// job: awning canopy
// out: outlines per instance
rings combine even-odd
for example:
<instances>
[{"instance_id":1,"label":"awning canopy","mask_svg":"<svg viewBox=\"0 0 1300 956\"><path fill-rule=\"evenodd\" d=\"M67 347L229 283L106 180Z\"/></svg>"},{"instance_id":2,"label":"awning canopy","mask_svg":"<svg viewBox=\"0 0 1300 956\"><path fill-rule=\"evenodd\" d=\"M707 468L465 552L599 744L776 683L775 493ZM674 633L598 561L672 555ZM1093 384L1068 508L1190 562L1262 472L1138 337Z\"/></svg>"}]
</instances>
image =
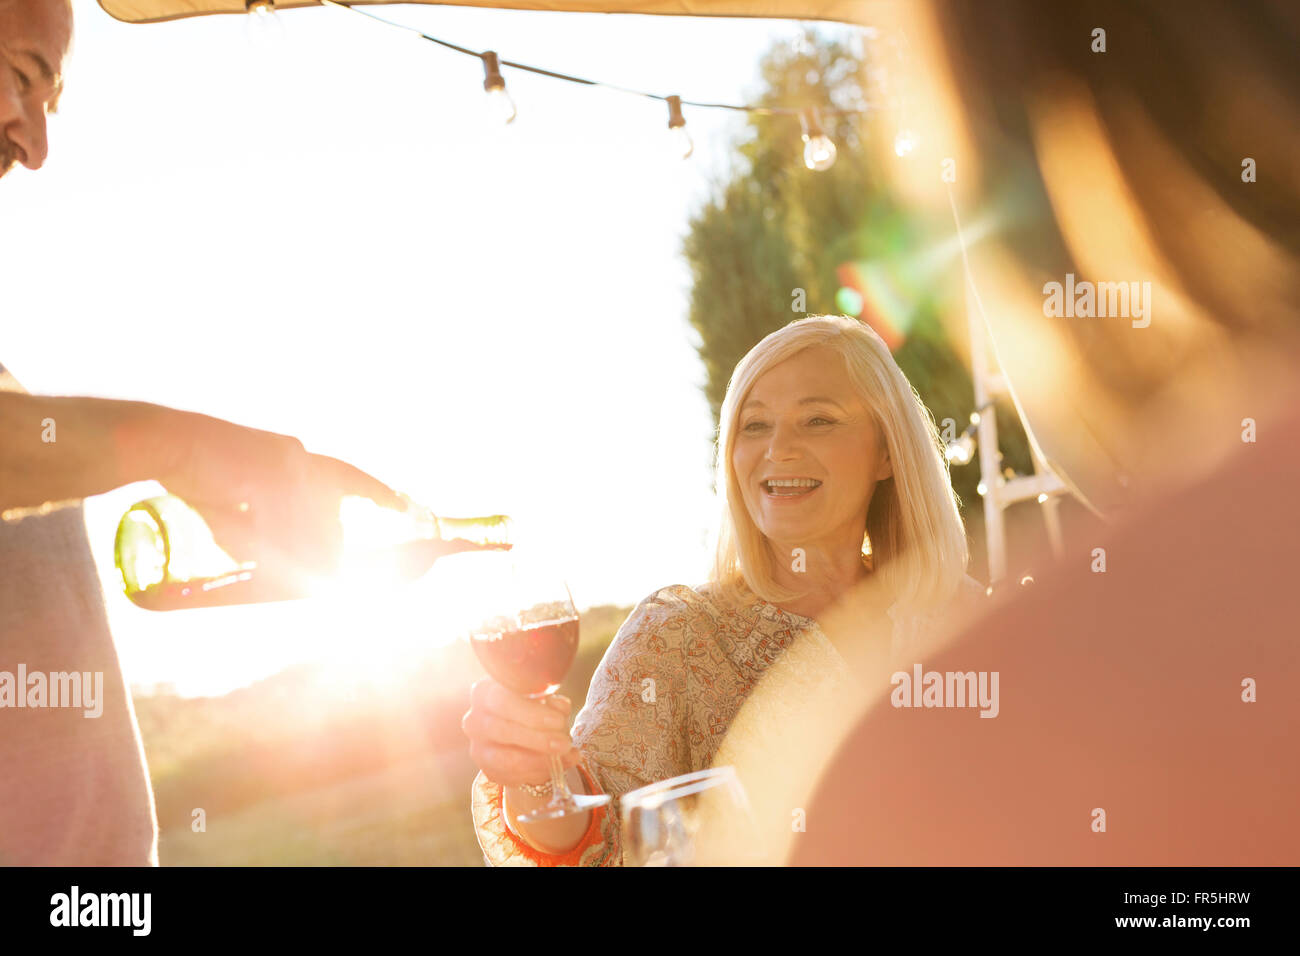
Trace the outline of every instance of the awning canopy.
<instances>
[{"instance_id":1,"label":"awning canopy","mask_svg":"<svg viewBox=\"0 0 1300 956\"><path fill-rule=\"evenodd\" d=\"M413 0L429 4L542 11L762 18L835 21L867 25L883 8L896 6L896 0L513 0L507 3L496 0L460 0L452 5L435 0ZM146 23L213 14L245 14L246 0L99 0L101 7L116 19L133 23ZM315 0L276 0L275 7L281 10L321 5ZM391 4L391 0L348 0L356 5Z\"/></svg>"}]
</instances>

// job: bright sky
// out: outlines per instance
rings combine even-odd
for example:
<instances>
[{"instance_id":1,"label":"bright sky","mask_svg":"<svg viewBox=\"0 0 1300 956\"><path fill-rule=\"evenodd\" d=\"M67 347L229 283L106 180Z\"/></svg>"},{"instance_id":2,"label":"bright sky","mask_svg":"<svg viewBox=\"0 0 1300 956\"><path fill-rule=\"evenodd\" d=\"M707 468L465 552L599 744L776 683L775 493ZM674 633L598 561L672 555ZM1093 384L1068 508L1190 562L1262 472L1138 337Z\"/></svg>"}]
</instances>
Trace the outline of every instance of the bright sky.
<instances>
[{"instance_id":1,"label":"bright sky","mask_svg":"<svg viewBox=\"0 0 1300 956\"><path fill-rule=\"evenodd\" d=\"M711 423L686 314L690 275L679 252L689 215L728 163L742 120L724 112L686 110L696 156L685 162L668 157L664 104L504 70L520 115L508 129L488 124L479 62L337 9L284 11L285 42L269 50L250 42L243 17L214 17L146 26L120 25L89 0L75 0L77 32L59 115L51 120L51 158L38 174L19 169L0 183L0 261L5 265L0 360L33 392L131 398L187 408L300 437L309 449L346 458L445 515L506 512L554 554L580 606L635 602L664 585L702 580L716 509L711 489ZM757 94L757 60L771 42L797 33L792 22L534 13L393 5L372 11L456 43L532 64L686 98L734 102ZM262 677L327 645L347 659L389 625L308 603L158 614L138 610L124 598L111 556L115 524L126 507L157 488L132 486L88 502L88 525L127 679L138 686L170 681L183 693L220 693ZM396 627L418 636L418 610L407 608Z\"/></svg>"}]
</instances>

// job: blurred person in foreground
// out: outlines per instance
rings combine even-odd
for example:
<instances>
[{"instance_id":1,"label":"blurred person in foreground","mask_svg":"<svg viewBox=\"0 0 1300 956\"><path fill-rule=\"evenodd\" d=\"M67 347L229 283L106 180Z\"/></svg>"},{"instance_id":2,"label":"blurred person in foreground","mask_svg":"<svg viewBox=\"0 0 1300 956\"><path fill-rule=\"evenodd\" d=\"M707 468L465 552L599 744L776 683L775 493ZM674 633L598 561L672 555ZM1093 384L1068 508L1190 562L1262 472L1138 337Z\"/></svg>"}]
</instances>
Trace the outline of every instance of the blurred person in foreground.
<instances>
[{"instance_id":1,"label":"blurred person in foreground","mask_svg":"<svg viewBox=\"0 0 1300 956\"><path fill-rule=\"evenodd\" d=\"M342 495L362 495L389 507L404 507L404 500L381 482L341 461L308 453L295 438L243 427L206 416L139 402L31 395L0 365L0 768L0 865L157 865L157 826L143 749L105 614L100 582L88 547L81 499L133 482L154 479L190 503L206 518L218 542L239 559L284 560L304 569L328 571L342 544L337 512ZM47 155L46 122L62 91L61 71L73 30L69 0L0 0L0 176L18 164L39 170ZM94 717L80 707L36 706L31 686L16 686L20 664L28 674L103 673ZM4 313L6 324L24 317Z\"/></svg>"},{"instance_id":2,"label":"blurred person in foreground","mask_svg":"<svg viewBox=\"0 0 1300 956\"><path fill-rule=\"evenodd\" d=\"M744 761L724 746L729 730L770 744L793 727L801 730L781 775L796 783L808 780L804 758L833 750L839 721L861 703L861 674L872 674L879 648L902 650L923 640L985 591L966 575L967 543L934 422L878 335L854 319L814 315L765 336L737 365L724 400L717 450L717 481L723 500L717 558L708 583L665 587L642 600L619 631L598 667L570 738L563 707L519 697L488 677L475 685L464 727L480 770L472 788L472 815L485 858L490 865L620 865L624 857L618 805L524 827L514 819L546 802L549 747L563 754L573 792L604 792L617 797L646 784L716 765L739 764L741 783L764 798L754 811L761 845L743 848L752 862L781 862L790 811L760 784L764 761ZM829 609L865 581L874 583L856 618L866 629L831 641L819 625ZM781 690L737 719L750 691L766 680Z\"/></svg>"},{"instance_id":3,"label":"blurred person in foreground","mask_svg":"<svg viewBox=\"0 0 1300 956\"><path fill-rule=\"evenodd\" d=\"M935 38L933 70L962 94L951 128L963 127L984 174L965 198L996 207L1013 169L1022 192L1037 192L1036 214L1000 230L973 258L972 274L1019 402L1081 497L1111 501L1116 520L1073 528L1063 553L971 627L939 639L914 658L884 663L874 677L874 704L825 770L788 858L793 865L1300 865L1300 759L1300 648L1296 640L1295 536L1300 524L1300 394L1294 384L1300 299L1300 96L1292 59L1300 34L1300 9L1288 3L1085 3L1043 12L1019 0L989 4L935 3L913 34ZM1044 281L1067 274L1094 281L1149 280L1155 287L1148 328L1090 318L1049 318L1041 308ZM966 707L902 707L900 677L916 665L936 674L1000 673L1000 713L987 721ZM1095 29L1105 28L1105 53L1096 49ZM1053 372L1036 377L1031 361Z\"/></svg>"}]
</instances>

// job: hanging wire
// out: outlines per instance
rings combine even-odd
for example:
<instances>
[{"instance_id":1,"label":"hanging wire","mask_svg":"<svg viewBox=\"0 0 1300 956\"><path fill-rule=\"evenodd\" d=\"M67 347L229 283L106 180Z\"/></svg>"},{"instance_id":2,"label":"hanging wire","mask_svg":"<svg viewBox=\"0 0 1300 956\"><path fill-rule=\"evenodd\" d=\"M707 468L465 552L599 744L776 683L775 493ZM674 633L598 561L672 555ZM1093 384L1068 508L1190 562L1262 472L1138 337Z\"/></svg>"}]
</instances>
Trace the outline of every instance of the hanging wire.
<instances>
[{"instance_id":1,"label":"hanging wire","mask_svg":"<svg viewBox=\"0 0 1300 956\"><path fill-rule=\"evenodd\" d=\"M606 89L632 96L667 102L668 96L575 76L509 60L499 59L500 65L567 82ZM348 11L391 27L412 33L425 40L466 55L482 59L487 51L479 52L429 35L416 28L385 19L370 12L336 0L318 0L322 5ZM801 107L768 107L696 101L679 98L680 105L706 109L719 109L763 115L802 115L806 110ZM866 110L819 107L818 112L822 115L864 115Z\"/></svg>"}]
</instances>

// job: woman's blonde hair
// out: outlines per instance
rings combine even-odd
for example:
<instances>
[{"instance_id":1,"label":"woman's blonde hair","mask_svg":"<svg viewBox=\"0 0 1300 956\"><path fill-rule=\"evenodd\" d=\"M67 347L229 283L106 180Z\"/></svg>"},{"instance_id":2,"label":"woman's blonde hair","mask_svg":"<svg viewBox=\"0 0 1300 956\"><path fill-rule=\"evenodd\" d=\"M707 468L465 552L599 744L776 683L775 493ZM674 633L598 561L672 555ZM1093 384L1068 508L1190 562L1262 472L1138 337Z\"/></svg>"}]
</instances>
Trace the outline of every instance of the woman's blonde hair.
<instances>
[{"instance_id":1,"label":"woman's blonde hair","mask_svg":"<svg viewBox=\"0 0 1300 956\"><path fill-rule=\"evenodd\" d=\"M893 475L876 484L864 529L864 551L894 600L906 608L918 610L940 606L955 594L965 572L968 557L965 534L935 422L877 334L862 322L842 316L811 316L794 321L764 338L735 366L721 410L716 463L717 486L723 504L711 581L733 602L742 599L742 584L759 597L774 603L801 596L776 584L771 548L747 510L732 462L740 408L757 379L771 367L809 347L826 346L841 354L857 395L871 413L889 456Z\"/></svg>"}]
</instances>

